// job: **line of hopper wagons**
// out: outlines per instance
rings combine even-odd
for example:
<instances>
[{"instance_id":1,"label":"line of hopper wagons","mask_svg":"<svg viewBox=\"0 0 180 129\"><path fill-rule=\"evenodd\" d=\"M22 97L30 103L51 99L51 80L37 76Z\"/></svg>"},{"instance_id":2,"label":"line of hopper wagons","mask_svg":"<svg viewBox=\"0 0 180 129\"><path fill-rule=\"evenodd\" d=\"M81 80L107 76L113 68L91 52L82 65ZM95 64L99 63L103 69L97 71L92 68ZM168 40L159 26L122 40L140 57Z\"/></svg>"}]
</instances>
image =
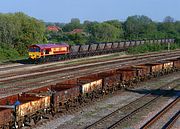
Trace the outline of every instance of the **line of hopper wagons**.
<instances>
[{"instance_id":1,"label":"line of hopper wagons","mask_svg":"<svg viewBox=\"0 0 180 129\"><path fill-rule=\"evenodd\" d=\"M28 62L31 63L42 63L54 61L70 59L79 58L90 56L100 55L105 54L111 53L124 51L128 49L129 48L142 45L145 44L173 44L175 41L175 39L161 39L155 40L138 40L128 41L112 42L96 43L81 45L69 45L66 43L60 43L53 44L55 43L43 44L36 44L29 46L29 52L28 50L29 58Z\"/></svg>"},{"instance_id":2,"label":"line of hopper wagons","mask_svg":"<svg viewBox=\"0 0 180 129\"><path fill-rule=\"evenodd\" d=\"M0 99L0 129L19 128L32 124L36 124L38 122L42 119L52 115L53 117L56 113L65 111L72 107L78 106L84 103L113 92L116 90L122 89L128 87L132 87L139 82L145 80L163 75L176 71L180 70L180 58L176 59L155 63L144 64L140 65L132 66L127 67L109 71L108 72L100 73L74 79L68 80L63 82L33 90L21 94L15 95Z\"/></svg>"}]
</instances>

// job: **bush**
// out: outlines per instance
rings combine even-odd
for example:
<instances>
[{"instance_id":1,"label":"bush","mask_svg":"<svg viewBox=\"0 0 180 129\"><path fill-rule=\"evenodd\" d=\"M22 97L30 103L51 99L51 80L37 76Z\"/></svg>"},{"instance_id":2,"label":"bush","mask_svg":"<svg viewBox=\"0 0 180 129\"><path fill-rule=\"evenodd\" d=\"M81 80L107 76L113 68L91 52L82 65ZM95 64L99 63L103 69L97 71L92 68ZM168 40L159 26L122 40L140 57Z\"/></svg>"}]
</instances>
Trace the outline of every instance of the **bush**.
<instances>
[{"instance_id":1,"label":"bush","mask_svg":"<svg viewBox=\"0 0 180 129\"><path fill-rule=\"evenodd\" d=\"M15 59L19 58L19 56L20 56L18 52L10 46L6 45L1 45L0 48L0 60L4 60Z\"/></svg>"},{"instance_id":2,"label":"bush","mask_svg":"<svg viewBox=\"0 0 180 129\"><path fill-rule=\"evenodd\" d=\"M128 49L128 53L133 54L143 53L150 52L160 51L164 50L168 50L168 45L166 44L167 45L155 44L146 44L139 46L130 48ZM174 50L175 49L180 48L180 45L176 43L175 44L171 44L170 46L170 50Z\"/></svg>"}]
</instances>

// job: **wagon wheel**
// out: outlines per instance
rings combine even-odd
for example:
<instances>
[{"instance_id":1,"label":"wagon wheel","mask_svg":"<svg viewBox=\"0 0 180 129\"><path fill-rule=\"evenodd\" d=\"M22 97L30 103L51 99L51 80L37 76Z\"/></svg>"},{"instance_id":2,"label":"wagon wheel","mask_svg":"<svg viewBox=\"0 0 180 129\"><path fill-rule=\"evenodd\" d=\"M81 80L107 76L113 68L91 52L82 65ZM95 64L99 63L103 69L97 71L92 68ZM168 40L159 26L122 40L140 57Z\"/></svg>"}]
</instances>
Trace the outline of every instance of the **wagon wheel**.
<instances>
[{"instance_id":1,"label":"wagon wheel","mask_svg":"<svg viewBox=\"0 0 180 129\"><path fill-rule=\"evenodd\" d=\"M18 128L19 128L23 127L23 123L24 122L20 121L16 124L18 124Z\"/></svg>"},{"instance_id":2,"label":"wagon wheel","mask_svg":"<svg viewBox=\"0 0 180 129\"><path fill-rule=\"evenodd\" d=\"M41 120L41 116L38 115L33 118L35 124L39 121Z\"/></svg>"},{"instance_id":3,"label":"wagon wheel","mask_svg":"<svg viewBox=\"0 0 180 129\"><path fill-rule=\"evenodd\" d=\"M31 118L27 116L26 115L23 122L25 126L29 126L29 125L31 122Z\"/></svg>"},{"instance_id":4,"label":"wagon wheel","mask_svg":"<svg viewBox=\"0 0 180 129\"><path fill-rule=\"evenodd\" d=\"M65 105L65 108L68 112L69 108L69 105L67 101L64 105Z\"/></svg>"},{"instance_id":5,"label":"wagon wheel","mask_svg":"<svg viewBox=\"0 0 180 129\"><path fill-rule=\"evenodd\" d=\"M51 112L50 112L53 118L55 115L55 109L53 108L51 108Z\"/></svg>"}]
</instances>

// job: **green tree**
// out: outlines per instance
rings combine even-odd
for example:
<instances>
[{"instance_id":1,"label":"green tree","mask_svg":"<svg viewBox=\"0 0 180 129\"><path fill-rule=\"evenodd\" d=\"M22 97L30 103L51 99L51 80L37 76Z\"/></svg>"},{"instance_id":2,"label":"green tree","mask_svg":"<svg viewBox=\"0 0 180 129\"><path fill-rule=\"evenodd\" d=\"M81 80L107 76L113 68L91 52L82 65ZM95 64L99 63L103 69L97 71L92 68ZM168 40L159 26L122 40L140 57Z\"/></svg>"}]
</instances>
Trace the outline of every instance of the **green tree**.
<instances>
[{"instance_id":1,"label":"green tree","mask_svg":"<svg viewBox=\"0 0 180 129\"><path fill-rule=\"evenodd\" d=\"M18 12L20 13L10 14L0 14L0 43L3 44L9 45L11 47L16 49L19 53L19 54L24 55L26 52L27 54L27 47L31 44L33 44L43 42L45 41L45 37L44 34L45 30L45 26L43 22L36 19L28 16L23 13Z\"/></svg>"},{"instance_id":2,"label":"green tree","mask_svg":"<svg viewBox=\"0 0 180 129\"><path fill-rule=\"evenodd\" d=\"M64 24L63 31L65 32L69 32L73 30L74 29L82 29L83 27L81 24L79 19L77 18L72 18L70 23L65 25Z\"/></svg>"},{"instance_id":3,"label":"green tree","mask_svg":"<svg viewBox=\"0 0 180 129\"><path fill-rule=\"evenodd\" d=\"M156 28L153 24L152 20L146 16L144 16L134 15L136 16L132 16L128 17L124 24L125 34L125 38L130 39L137 39L148 38L148 36L146 36L147 32L150 32L147 30L155 31L156 29Z\"/></svg>"},{"instance_id":4,"label":"green tree","mask_svg":"<svg viewBox=\"0 0 180 129\"><path fill-rule=\"evenodd\" d=\"M90 38L92 41L101 42L115 41L118 40L120 35L121 35L121 31L117 28L112 25L111 25L107 23L96 23L92 25L89 29L90 34Z\"/></svg>"}]
</instances>

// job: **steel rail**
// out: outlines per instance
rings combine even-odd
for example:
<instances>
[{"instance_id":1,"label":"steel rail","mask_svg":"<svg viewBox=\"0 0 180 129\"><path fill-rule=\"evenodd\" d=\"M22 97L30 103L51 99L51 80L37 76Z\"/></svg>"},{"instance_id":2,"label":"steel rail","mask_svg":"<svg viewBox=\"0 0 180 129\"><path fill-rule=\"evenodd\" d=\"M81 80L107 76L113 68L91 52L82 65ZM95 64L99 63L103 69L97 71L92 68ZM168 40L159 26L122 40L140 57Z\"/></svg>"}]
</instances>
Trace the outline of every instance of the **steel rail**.
<instances>
[{"instance_id":1,"label":"steel rail","mask_svg":"<svg viewBox=\"0 0 180 129\"><path fill-rule=\"evenodd\" d=\"M180 117L180 110L166 123L162 128L163 129L171 129L176 122Z\"/></svg>"},{"instance_id":2,"label":"steel rail","mask_svg":"<svg viewBox=\"0 0 180 129\"><path fill-rule=\"evenodd\" d=\"M153 125L156 121L160 119L161 115L162 116L167 112L180 101L180 96L178 96L174 101L169 104L159 112L151 119L139 129L146 129Z\"/></svg>"},{"instance_id":3,"label":"steel rail","mask_svg":"<svg viewBox=\"0 0 180 129\"><path fill-rule=\"evenodd\" d=\"M93 129L98 128L99 124L101 124L101 125L107 121L108 121L108 119L115 116L117 112L117 115L122 109L127 107L131 107L132 104L137 102L144 98L145 97L150 95L152 94L147 94L143 96L128 104L123 107L120 108L104 117L92 124L84 128L87 129ZM123 117L119 120L114 123L108 127L106 127L107 129L116 128L118 125L119 127L119 124L123 122L129 118L133 115L140 111L142 109L146 107L152 103L153 102L162 97L163 95L168 94L170 93L164 92L162 95L158 96L147 102L143 105L137 108L131 112L127 114L127 115ZM169 85L167 84L164 86L162 86L156 90L160 89L164 89L162 88ZM178 87L176 86L172 88ZM174 79L173 83L175 81Z\"/></svg>"}]
</instances>

